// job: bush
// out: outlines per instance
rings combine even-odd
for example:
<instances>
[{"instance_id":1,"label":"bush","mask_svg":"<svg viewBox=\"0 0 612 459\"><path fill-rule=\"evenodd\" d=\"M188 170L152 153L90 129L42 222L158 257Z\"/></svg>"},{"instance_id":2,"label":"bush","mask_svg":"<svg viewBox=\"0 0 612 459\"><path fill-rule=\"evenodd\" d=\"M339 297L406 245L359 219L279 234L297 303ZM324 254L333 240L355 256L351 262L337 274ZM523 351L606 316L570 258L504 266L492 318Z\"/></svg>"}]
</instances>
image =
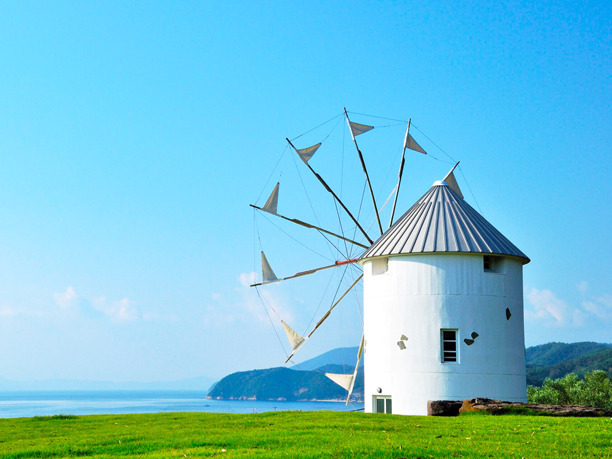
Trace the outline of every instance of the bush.
<instances>
[{"instance_id":1,"label":"bush","mask_svg":"<svg viewBox=\"0 0 612 459\"><path fill-rule=\"evenodd\" d=\"M608 409L612 409L612 381L606 372L601 370L595 370L586 374L584 380L580 380L578 376L572 373L556 380L546 379L542 387L528 386L527 391L528 403L563 405L584 405Z\"/></svg>"}]
</instances>

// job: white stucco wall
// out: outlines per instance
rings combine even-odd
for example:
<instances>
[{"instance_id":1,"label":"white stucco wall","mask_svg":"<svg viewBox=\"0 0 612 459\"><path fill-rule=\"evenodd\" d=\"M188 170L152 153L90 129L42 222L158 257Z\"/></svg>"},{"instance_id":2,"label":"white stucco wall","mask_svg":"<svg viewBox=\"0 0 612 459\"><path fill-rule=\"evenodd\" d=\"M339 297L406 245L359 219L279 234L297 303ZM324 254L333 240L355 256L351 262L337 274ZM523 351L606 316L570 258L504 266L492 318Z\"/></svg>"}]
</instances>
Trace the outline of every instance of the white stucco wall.
<instances>
[{"instance_id":1,"label":"white stucco wall","mask_svg":"<svg viewBox=\"0 0 612 459\"><path fill-rule=\"evenodd\" d=\"M437 253L389 257L387 273L372 275L372 260L364 261L365 340L365 407L367 412L372 412L373 396L382 395L392 396L393 414L425 415L427 411L427 400L460 400L477 397L484 397L513 401L526 401L522 268L522 262L512 258L503 258L501 273L484 272L482 255L470 254L441 254ZM459 363L442 363L440 329L459 329ZM463 342L473 332L479 335L470 347ZM405 350L401 350L397 344L403 334L408 337ZM506 307L512 314L510 320L506 320Z\"/></svg>"}]
</instances>

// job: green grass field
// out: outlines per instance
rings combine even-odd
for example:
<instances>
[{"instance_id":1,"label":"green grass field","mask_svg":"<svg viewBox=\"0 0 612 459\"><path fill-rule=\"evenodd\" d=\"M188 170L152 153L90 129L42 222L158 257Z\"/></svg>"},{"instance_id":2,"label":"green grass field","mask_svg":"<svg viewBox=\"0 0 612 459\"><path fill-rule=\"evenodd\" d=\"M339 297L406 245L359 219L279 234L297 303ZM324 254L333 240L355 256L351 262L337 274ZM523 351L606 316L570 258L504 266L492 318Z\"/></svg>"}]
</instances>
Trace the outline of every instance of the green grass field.
<instances>
[{"instance_id":1,"label":"green grass field","mask_svg":"<svg viewBox=\"0 0 612 459\"><path fill-rule=\"evenodd\" d=\"M562 418L514 415L499 416L481 415L466 415L455 418L393 416L360 413L324 412L273 412L261 414L240 414L178 413L163 414L45 417L0 420L0 458L54 458L83 456L100 458L123 457L171 458L192 457L248 457L309 458L328 457L411 458L452 457L477 458L612 457L612 420L608 418Z\"/></svg>"}]
</instances>

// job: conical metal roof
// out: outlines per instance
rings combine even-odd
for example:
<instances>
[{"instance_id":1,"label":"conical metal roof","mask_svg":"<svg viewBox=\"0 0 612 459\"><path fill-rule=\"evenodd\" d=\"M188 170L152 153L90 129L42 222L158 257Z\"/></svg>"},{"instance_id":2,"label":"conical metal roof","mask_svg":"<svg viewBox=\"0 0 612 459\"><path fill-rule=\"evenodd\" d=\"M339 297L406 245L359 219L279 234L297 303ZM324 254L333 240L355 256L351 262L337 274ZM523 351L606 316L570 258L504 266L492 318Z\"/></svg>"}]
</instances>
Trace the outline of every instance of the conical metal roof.
<instances>
[{"instance_id":1,"label":"conical metal roof","mask_svg":"<svg viewBox=\"0 0 612 459\"><path fill-rule=\"evenodd\" d=\"M528 257L485 219L443 181L439 181L422 197L385 233L362 255L361 260L381 256L418 253L473 253L506 255L522 258L524 265L530 261Z\"/></svg>"}]
</instances>

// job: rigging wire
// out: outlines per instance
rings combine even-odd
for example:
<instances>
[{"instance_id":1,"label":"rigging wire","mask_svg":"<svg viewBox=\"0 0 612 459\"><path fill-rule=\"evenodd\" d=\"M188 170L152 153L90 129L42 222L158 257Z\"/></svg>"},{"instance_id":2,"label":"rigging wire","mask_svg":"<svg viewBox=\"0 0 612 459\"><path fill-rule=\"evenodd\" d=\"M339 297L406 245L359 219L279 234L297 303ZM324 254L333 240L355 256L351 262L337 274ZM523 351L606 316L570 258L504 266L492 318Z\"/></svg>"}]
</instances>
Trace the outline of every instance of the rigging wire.
<instances>
[{"instance_id":1,"label":"rigging wire","mask_svg":"<svg viewBox=\"0 0 612 459\"><path fill-rule=\"evenodd\" d=\"M341 233L344 238L345 236L341 220L341 217L339 213L338 207L335 198L334 200L334 204L340 228ZM343 240L345 248L346 254L345 256L348 258L349 249L348 249L346 241Z\"/></svg>"},{"instance_id":2,"label":"rigging wire","mask_svg":"<svg viewBox=\"0 0 612 459\"><path fill-rule=\"evenodd\" d=\"M382 211L388 203L391 198L395 192L397 187L397 184L392 190L390 194L387 199L383 205L380 210L381 213ZM368 228L368 232L372 227L377 221L378 220L374 219Z\"/></svg>"},{"instance_id":3,"label":"rigging wire","mask_svg":"<svg viewBox=\"0 0 612 459\"><path fill-rule=\"evenodd\" d=\"M482 211L476 198L464 174L460 165L458 167L465 182L468 187L469 190L481 214L482 214Z\"/></svg>"},{"instance_id":4,"label":"rigging wire","mask_svg":"<svg viewBox=\"0 0 612 459\"><path fill-rule=\"evenodd\" d=\"M312 252L316 254L329 261L337 261L323 255L307 246L292 236L277 225L267 217L268 216L263 215L265 219L282 232L287 236L296 242Z\"/></svg>"},{"instance_id":5,"label":"rigging wire","mask_svg":"<svg viewBox=\"0 0 612 459\"><path fill-rule=\"evenodd\" d=\"M378 192L376 196L377 201L378 200L388 180L393 169L394 163L395 165L402 149L398 147L398 149L393 160L390 164L390 166L385 179ZM373 209L371 209L368 213L365 218L366 221L372 213ZM379 215L381 214L384 207L379 210ZM372 226L371 224L367 231L369 232Z\"/></svg>"},{"instance_id":6,"label":"rigging wire","mask_svg":"<svg viewBox=\"0 0 612 459\"><path fill-rule=\"evenodd\" d=\"M279 335L267 309L264 302L264 299L260 293L258 288L256 286L255 289L260 300L262 304L274 331L276 335L280 345L287 358L289 354L286 351L282 341ZM270 304L270 308L278 315L272 306Z\"/></svg>"},{"instance_id":7,"label":"rigging wire","mask_svg":"<svg viewBox=\"0 0 612 459\"><path fill-rule=\"evenodd\" d=\"M431 139L416 125L413 123L411 123L411 127L413 127L416 129L426 138L452 161L455 163L458 162L452 157L444 150Z\"/></svg>"},{"instance_id":8,"label":"rigging wire","mask_svg":"<svg viewBox=\"0 0 612 459\"><path fill-rule=\"evenodd\" d=\"M258 243L259 241L260 250L263 251L263 248L260 235L259 226L257 220L256 215L254 216L255 228L256 228ZM254 210L255 212L255 209Z\"/></svg>"},{"instance_id":9,"label":"rigging wire","mask_svg":"<svg viewBox=\"0 0 612 459\"><path fill-rule=\"evenodd\" d=\"M349 257L345 254L322 232L323 231L317 230L327 241L330 245L331 245L337 250L339 254L349 259ZM345 245L346 247L346 243L345 241Z\"/></svg>"},{"instance_id":10,"label":"rigging wire","mask_svg":"<svg viewBox=\"0 0 612 459\"><path fill-rule=\"evenodd\" d=\"M357 216L356 218L358 221L360 216L362 209L366 188L367 182L365 179L364 182L361 198ZM354 229L353 238L351 239L355 240L357 232L357 228L355 225ZM363 242L364 238L364 237L360 238Z\"/></svg>"},{"instance_id":11,"label":"rigging wire","mask_svg":"<svg viewBox=\"0 0 612 459\"><path fill-rule=\"evenodd\" d=\"M316 212L308 193L306 188L298 166L296 161L294 155L291 155L293 162L299 177L301 183L314 216L318 226L322 226L319 220ZM334 256L334 254L328 244L328 248L332 257ZM323 234L323 233L319 231L319 233ZM328 241L330 240L326 238Z\"/></svg>"},{"instance_id":12,"label":"rigging wire","mask_svg":"<svg viewBox=\"0 0 612 459\"><path fill-rule=\"evenodd\" d=\"M395 119L391 118L383 117L372 115L361 113L350 111L347 112L350 113L355 114L357 115L386 120L399 122L405 124L409 122L406 120Z\"/></svg>"},{"instance_id":13,"label":"rigging wire","mask_svg":"<svg viewBox=\"0 0 612 459\"><path fill-rule=\"evenodd\" d=\"M258 202L266 188L269 182L277 168L289 147L290 146L286 145L272 172L268 178L265 184L255 202L256 206ZM282 171L281 174L282 176Z\"/></svg>"},{"instance_id":14,"label":"rigging wire","mask_svg":"<svg viewBox=\"0 0 612 459\"><path fill-rule=\"evenodd\" d=\"M328 123L339 117L344 115L344 112L341 113L335 116L313 128L291 139L293 141L311 132Z\"/></svg>"}]
</instances>

